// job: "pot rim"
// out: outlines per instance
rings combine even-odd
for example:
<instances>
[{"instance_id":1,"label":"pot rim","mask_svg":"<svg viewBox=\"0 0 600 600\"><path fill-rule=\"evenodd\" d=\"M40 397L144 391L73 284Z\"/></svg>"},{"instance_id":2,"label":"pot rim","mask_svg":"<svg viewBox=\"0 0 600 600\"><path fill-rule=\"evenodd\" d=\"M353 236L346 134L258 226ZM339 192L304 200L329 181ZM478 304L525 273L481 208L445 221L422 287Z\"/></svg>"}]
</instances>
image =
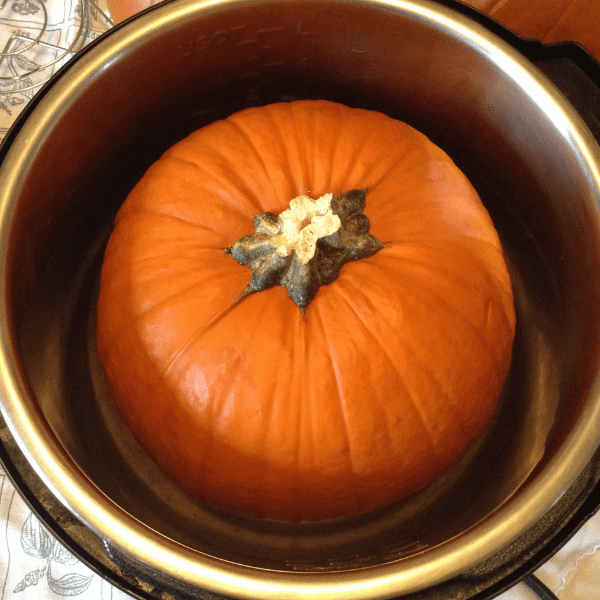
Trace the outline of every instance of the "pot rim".
<instances>
[{"instance_id":1,"label":"pot rim","mask_svg":"<svg viewBox=\"0 0 600 600\"><path fill-rule=\"evenodd\" d=\"M600 440L600 374L596 378L590 394L596 400L586 405L570 438L540 475L520 494L475 528L439 546L416 556L376 566L339 572L311 573L274 571L236 564L199 552L167 538L130 515L95 486L66 453L32 400L17 360L6 305L8 290L5 276L6 262L4 257L0 266L0 292L3 302L0 330L0 370L1 410L8 427L30 464L56 498L96 534L130 556L143 556L146 566L193 586L243 599L260 597L266 599L301 598L307 595L324 600L378 598L414 592L442 582L481 562L525 532L546 513L572 484L593 455ZM54 122L66 112L78 89L132 46L157 29L171 27L195 14L237 4L245 0L182 0L155 7L105 34L100 41L72 62L45 88L40 102L32 111L6 152L6 159L0 169L0 256L5 257L15 194L35 155L35 140L43 138ZM542 107L567 139L579 162L586 165L598 204L600 200L600 148L577 113L548 79L531 63L507 43L466 17L428 0L370 0L379 8L408 14L433 26L448 30L461 41L484 52L497 67L506 73ZM341 3L355 0L336 0Z\"/></svg>"}]
</instances>

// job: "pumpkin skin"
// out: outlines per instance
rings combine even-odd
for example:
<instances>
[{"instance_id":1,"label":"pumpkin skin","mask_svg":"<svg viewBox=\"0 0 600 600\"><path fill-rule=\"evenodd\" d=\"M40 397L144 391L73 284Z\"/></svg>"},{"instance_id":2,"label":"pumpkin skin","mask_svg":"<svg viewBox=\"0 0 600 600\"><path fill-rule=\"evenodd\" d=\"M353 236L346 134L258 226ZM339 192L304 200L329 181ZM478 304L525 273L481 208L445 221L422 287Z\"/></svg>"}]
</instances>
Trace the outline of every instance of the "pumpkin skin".
<instances>
[{"instance_id":1,"label":"pumpkin skin","mask_svg":"<svg viewBox=\"0 0 600 600\"><path fill-rule=\"evenodd\" d=\"M115 404L134 436L163 470L187 492L219 508L277 520L298 521L337 518L383 507L423 488L457 462L481 436L494 413L510 364L515 322L512 288L498 235L475 190L446 154L415 129L381 114L323 101L298 101L248 109L201 129L168 150L145 174L121 207L106 250L101 275L97 322L98 351ZM386 246L372 257L343 265L338 280L321 288L303 315L280 286L239 299L251 272L222 251L252 230L253 215L262 212L280 213L299 195L319 196L368 187L365 211L373 232Z\"/></svg>"},{"instance_id":2,"label":"pumpkin skin","mask_svg":"<svg viewBox=\"0 0 600 600\"><path fill-rule=\"evenodd\" d=\"M115 24L117 24L152 6L161 2L163 0L107 0L107 5L112 19Z\"/></svg>"}]
</instances>

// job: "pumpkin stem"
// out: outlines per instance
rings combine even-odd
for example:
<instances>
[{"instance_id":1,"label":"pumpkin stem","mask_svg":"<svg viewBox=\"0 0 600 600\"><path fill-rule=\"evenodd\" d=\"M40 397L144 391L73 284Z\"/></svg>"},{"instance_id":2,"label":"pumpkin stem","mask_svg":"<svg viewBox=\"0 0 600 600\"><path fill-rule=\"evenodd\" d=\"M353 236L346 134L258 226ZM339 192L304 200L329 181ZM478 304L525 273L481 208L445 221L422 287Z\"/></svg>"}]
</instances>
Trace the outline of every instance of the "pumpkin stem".
<instances>
[{"instance_id":1,"label":"pumpkin stem","mask_svg":"<svg viewBox=\"0 0 600 600\"><path fill-rule=\"evenodd\" d=\"M348 191L335 197L331 193L314 200L306 196L295 197L290 203L290 208L277 215L270 213L259 213L254 218L254 233L241 238L224 251L240 263L252 269L251 281L238 298L279 285L286 288L290 297L303 313L314 298L320 286L330 284L338 277L341 267L347 262L370 257L385 246L376 237L369 233L369 220L363 213L368 189Z\"/></svg>"}]
</instances>

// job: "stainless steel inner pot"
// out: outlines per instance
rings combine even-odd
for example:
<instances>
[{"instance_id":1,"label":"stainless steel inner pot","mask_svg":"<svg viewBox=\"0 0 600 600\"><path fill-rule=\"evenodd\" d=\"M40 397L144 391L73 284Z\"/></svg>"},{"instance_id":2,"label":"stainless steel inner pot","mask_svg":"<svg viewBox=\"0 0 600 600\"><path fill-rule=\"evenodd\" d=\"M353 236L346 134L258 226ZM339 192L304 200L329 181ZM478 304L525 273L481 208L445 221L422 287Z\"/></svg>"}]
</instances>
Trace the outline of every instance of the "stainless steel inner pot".
<instances>
[{"instance_id":1,"label":"stainless steel inner pot","mask_svg":"<svg viewBox=\"0 0 600 600\"><path fill-rule=\"evenodd\" d=\"M199 588L238 598L348 600L397 596L426 590L482 563L542 519L582 472L600 442L600 149L573 108L543 74L507 44L473 21L435 3L425 1L361 0L177 0L150 11L109 33L44 89L17 135L9 136L5 160L0 167L1 344L0 349L2 412L19 447L52 493L121 557L140 568L161 572L177 586ZM495 221L505 247L515 290L519 324L512 367L497 414L483 440L458 467L422 492L397 505L359 517L315 524L286 525L222 513L188 498L156 469L127 433L113 411L94 349L94 309L101 256L116 210L149 164L178 139L204 124L247 106L297 98L323 98L385 112L418 128L449 153L475 184Z\"/></svg>"}]
</instances>

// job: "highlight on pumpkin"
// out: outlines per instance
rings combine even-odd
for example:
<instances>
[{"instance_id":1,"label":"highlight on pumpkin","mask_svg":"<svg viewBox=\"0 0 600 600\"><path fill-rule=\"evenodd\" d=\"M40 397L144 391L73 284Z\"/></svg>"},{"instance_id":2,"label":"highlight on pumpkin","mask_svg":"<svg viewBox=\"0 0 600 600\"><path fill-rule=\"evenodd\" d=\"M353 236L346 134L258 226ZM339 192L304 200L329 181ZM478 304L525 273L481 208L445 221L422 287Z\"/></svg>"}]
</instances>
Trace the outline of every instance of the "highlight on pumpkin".
<instances>
[{"instance_id":1,"label":"highlight on pumpkin","mask_svg":"<svg viewBox=\"0 0 600 600\"><path fill-rule=\"evenodd\" d=\"M143 176L120 207L104 256L97 307L97 346L107 385L119 414L140 446L177 487L204 505L256 518L298 522L343 518L407 502L486 444L509 370L515 329L515 311L511 281L498 233L479 195L450 157L417 129L383 114L326 101L281 102L244 110L198 130L169 149Z\"/></svg>"},{"instance_id":2,"label":"highlight on pumpkin","mask_svg":"<svg viewBox=\"0 0 600 600\"><path fill-rule=\"evenodd\" d=\"M290 207L277 216L269 213L257 214L254 219L254 233L243 237L224 251L240 263L253 269L251 280L239 297L280 285L286 288L290 297L303 313L315 297L320 287L336 280L343 265L348 262L370 257L385 246L369 232L369 222L363 211L366 203L367 189L349 191L334 198L332 192L315 199L303 195L290 200Z\"/></svg>"}]
</instances>

